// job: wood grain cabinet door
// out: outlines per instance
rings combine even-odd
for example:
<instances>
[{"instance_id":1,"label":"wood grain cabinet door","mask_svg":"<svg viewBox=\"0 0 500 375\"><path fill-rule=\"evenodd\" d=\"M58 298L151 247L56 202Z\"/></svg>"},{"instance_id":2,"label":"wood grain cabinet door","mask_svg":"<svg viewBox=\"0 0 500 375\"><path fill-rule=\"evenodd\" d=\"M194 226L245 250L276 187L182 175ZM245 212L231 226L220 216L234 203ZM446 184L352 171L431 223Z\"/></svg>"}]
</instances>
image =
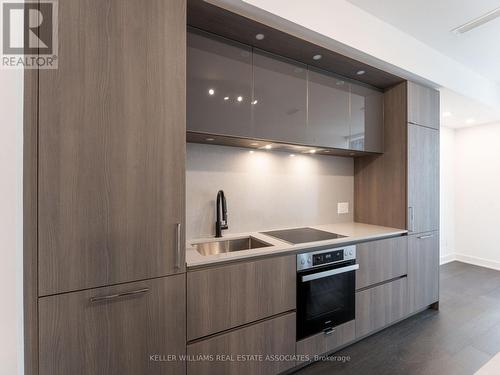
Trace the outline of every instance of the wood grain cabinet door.
<instances>
[{"instance_id":1,"label":"wood grain cabinet door","mask_svg":"<svg viewBox=\"0 0 500 375\"><path fill-rule=\"evenodd\" d=\"M140 375L185 374L186 368L184 361L174 360L185 354L185 274L151 280L45 297L39 299L39 375Z\"/></svg>"},{"instance_id":2,"label":"wood grain cabinet door","mask_svg":"<svg viewBox=\"0 0 500 375\"><path fill-rule=\"evenodd\" d=\"M420 233L437 230L439 229L439 131L425 127L409 124L408 127L408 231L415 233Z\"/></svg>"},{"instance_id":3,"label":"wood grain cabinet door","mask_svg":"<svg viewBox=\"0 0 500 375\"><path fill-rule=\"evenodd\" d=\"M366 287L393 279L407 274L408 264L408 236L401 236L392 238L357 244L356 249L356 258L360 268L356 272L356 289L366 288Z\"/></svg>"},{"instance_id":4,"label":"wood grain cabinet door","mask_svg":"<svg viewBox=\"0 0 500 375\"><path fill-rule=\"evenodd\" d=\"M176 244L184 243L182 227L184 223L185 97L186 5L184 0L151 0L146 3L136 0L73 0L59 2L59 54L58 69L39 71L39 294L46 295L168 275L183 271L184 256Z\"/></svg>"},{"instance_id":5,"label":"wood grain cabinet door","mask_svg":"<svg viewBox=\"0 0 500 375\"><path fill-rule=\"evenodd\" d=\"M439 232L433 232L417 235L409 236L409 265L408 273L410 313L415 312L428 306L438 301L439 297Z\"/></svg>"},{"instance_id":6,"label":"wood grain cabinet door","mask_svg":"<svg viewBox=\"0 0 500 375\"><path fill-rule=\"evenodd\" d=\"M430 127L435 129L439 129L440 113L439 91L408 81L408 122L419 125Z\"/></svg>"}]
</instances>

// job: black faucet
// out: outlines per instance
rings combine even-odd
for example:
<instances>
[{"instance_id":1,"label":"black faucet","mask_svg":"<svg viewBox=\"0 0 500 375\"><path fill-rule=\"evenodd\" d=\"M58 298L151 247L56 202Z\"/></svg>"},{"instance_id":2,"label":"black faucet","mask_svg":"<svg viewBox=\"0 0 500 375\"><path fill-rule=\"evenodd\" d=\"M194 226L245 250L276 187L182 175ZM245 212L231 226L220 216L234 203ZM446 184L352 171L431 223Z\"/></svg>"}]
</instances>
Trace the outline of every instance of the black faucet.
<instances>
[{"instance_id":1,"label":"black faucet","mask_svg":"<svg viewBox=\"0 0 500 375\"><path fill-rule=\"evenodd\" d=\"M217 194L216 207L216 216L215 231L216 233L215 237L222 237L222 230L228 229L227 218L227 208L225 196L223 191L219 190ZM221 210L222 212L222 221L221 218Z\"/></svg>"}]
</instances>

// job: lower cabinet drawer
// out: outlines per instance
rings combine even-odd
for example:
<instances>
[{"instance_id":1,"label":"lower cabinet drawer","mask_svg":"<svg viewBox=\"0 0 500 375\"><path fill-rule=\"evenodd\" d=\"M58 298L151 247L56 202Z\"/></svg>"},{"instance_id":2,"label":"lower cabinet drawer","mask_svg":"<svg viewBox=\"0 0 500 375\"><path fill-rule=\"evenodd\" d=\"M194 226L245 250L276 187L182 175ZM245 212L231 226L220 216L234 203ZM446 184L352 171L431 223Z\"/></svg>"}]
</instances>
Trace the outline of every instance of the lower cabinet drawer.
<instances>
[{"instance_id":1,"label":"lower cabinet drawer","mask_svg":"<svg viewBox=\"0 0 500 375\"><path fill-rule=\"evenodd\" d=\"M356 260L360 267L356 274L356 289L360 289L408 274L408 236L396 237L358 244L356 251Z\"/></svg>"},{"instance_id":2,"label":"lower cabinet drawer","mask_svg":"<svg viewBox=\"0 0 500 375\"><path fill-rule=\"evenodd\" d=\"M316 356L331 352L340 347L354 340L355 338L355 321L350 321L337 327L331 332L328 334L322 332L304 339L297 342L297 357L300 361L298 362L314 361Z\"/></svg>"},{"instance_id":3,"label":"lower cabinet drawer","mask_svg":"<svg viewBox=\"0 0 500 375\"><path fill-rule=\"evenodd\" d=\"M408 314L408 285L407 276L387 283L371 288L356 292L356 338L362 337L388 325L404 317Z\"/></svg>"},{"instance_id":4,"label":"lower cabinet drawer","mask_svg":"<svg viewBox=\"0 0 500 375\"><path fill-rule=\"evenodd\" d=\"M295 312L251 325L187 345L188 362L187 367L187 375L214 374L233 374L237 375L268 374L276 374L295 366L295 356L296 318Z\"/></svg>"},{"instance_id":5,"label":"lower cabinet drawer","mask_svg":"<svg viewBox=\"0 0 500 375\"><path fill-rule=\"evenodd\" d=\"M185 355L186 328L185 289L185 274L161 278L45 297L39 299L39 375L139 375L186 374L185 362L164 359Z\"/></svg>"}]
</instances>

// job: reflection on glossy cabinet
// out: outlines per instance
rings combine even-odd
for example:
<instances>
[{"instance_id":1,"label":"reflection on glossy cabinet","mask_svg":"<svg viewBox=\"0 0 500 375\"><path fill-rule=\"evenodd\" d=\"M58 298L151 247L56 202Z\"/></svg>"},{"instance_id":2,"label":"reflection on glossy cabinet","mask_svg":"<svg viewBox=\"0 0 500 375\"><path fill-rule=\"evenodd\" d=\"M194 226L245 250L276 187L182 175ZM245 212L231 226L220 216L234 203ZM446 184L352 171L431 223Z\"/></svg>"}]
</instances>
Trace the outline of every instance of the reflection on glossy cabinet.
<instances>
[{"instance_id":1,"label":"reflection on glossy cabinet","mask_svg":"<svg viewBox=\"0 0 500 375\"><path fill-rule=\"evenodd\" d=\"M425 127L409 124L408 127L408 231L415 233L420 233L439 229L439 131Z\"/></svg>"},{"instance_id":2,"label":"reflection on glossy cabinet","mask_svg":"<svg viewBox=\"0 0 500 375\"><path fill-rule=\"evenodd\" d=\"M303 64L262 51L254 49L253 59L254 69L254 94L252 110L254 133L257 138L296 143L302 143L306 140L307 102L307 66Z\"/></svg>"},{"instance_id":3,"label":"reflection on glossy cabinet","mask_svg":"<svg viewBox=\"0 0 500 375\"><path fill-rule=\"evenodd\" d=\"M345 149L348 149L350 145L350 96L351 84L340 78L325 71L315 69L310 67L308 73L308 119L307 123L308 131L308 143L312 145Z\"/></svg>"},{"instance_id":4,"label":"reflection on glossy cabinet","mask_svg":"<svg viewBox=\"0 0 500 375\"><path fill-rule=\"evenodd\" d=\"M39 299L39 349L40 375L129 375L148 374L152 375L169 374L185 374L186 367L184 361L169 361L157 359L185 354L186 343L185 274L151 280L46 297Z\"/></svg>"},{"instance_id":5,"label":"reflection on glossy cabinet","mask_svg":"<svg viewBox=\"0 0 500 375\"><path fill-rule=\"evenodd\" d=\"M45 295L132 281L182 272L184 268L183 244L184 238L182 226L184 222L185 96L186 3L178 0L151 0L147 6L138 1L108 0L59 1L59 69L39 71L38 259L39 265L39 294Z\"/></svg>"},{"instance_id":6,"label":"reflection on glossy cabinet","mask_svg":"<svg viewBox=\"0 0 500 375\"><path fill-rule=\"evenodd\" d=\"M409 288L409 304L410 312L415 312L428 306L438 301L439 297L439 232L431 232L422 234L409 236L408 278Z\"/></svg>"},{"instance_id":7,"label":"reflection on glossy cabinet","mask_svg":"<svg viewBox=\"0 0 500 375\"><path fill-rule=\"evenodd\" d=\"M439 91L432 88L426 87L409 81L407 86L408 94L408 122L419 125L430 127L435 129L439 129L440 114Z\"/></svg>"},{"instance_id":8,"label":"reflection on glossy cabinet","mask_svg":"<svg viewBox=\"0 0 500 375\"><path fill-rule=\"evenodd\" d=\"M187 113L187 130L206 133L247 137L253 137L251 127L252 73L252 51L251 47L210 35L194 29L189 29L187 43L187 102L189 107Z\"/></svg>"},{"instance_id":9,"label":"reflection on glossy cabinet","mask_svg":"<svg viewBox=\"0 0 500 375\"><path fill-rule=\"evenodd\" d=\"M351 86L350 113L351 121L349 149L379 153L383 152L383 93L365 86L352 84Z\"/></svg>"}]
</instances>

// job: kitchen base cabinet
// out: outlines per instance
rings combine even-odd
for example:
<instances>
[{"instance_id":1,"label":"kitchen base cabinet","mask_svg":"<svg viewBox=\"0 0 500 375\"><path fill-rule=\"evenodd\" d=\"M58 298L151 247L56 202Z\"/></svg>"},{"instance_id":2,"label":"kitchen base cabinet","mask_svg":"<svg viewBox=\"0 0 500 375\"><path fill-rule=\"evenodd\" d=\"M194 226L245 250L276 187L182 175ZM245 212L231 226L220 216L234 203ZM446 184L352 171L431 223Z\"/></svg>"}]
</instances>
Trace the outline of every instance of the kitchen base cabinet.
<instances>
[{"instance_id":1,"label":"kitchen base cabinet","mask_svg":"<svg viewBox=\"0 0 500 375\"><path fill-rule=\"evenodd\" d=\"M265 374L277 374L295 366L295 330L296 316L294 312L278 317L232 331L190 344L187 348L188 359L187 370L187 375L218 375L227 374L242 375Z\"/></svg>"},{"instance_id":2,"label":"kitchen base cabinet","mask_svg":"<svg viewBox=\"0 0 500 375\"><path fill-rule=\"evenodd\" d=\"M409 305L410 313L418 311L438 301L439 297L439 232L431 232L418 235L409 236L409 267L408 272L409 294Z\"/></svg>"},{"instance_id":3,"label":"kitchen base cabinet","mask_svg":"<svg viewBox=\"0 0 500 375\"><path fill-rule=\"evenodd\" d=\"M288 255L241 263L187 272L187 324L188 340L192 340L292 310L296 309L296 255Z\"/></svg>"},{"instance_id":4,"label":"kitchen base cabinet","mask_svg":"<svg viewBox=\"0 0 500 375\"><path fill-rule=\"evenodd\" d=\"M40 375L92 375L185 374L185 363L181 361L169 361L164 359L185 354L185 275L176 275L169 277L71 293L45 297L39 300L39 354Z\"/></svg>"},{"instance_id":5,"label":"kitchen base cabinet","mask_svg":"<svg viewBox=\"0 0 500 375\"><path fill-rule=\"evenodd\" d=\"M304 339L297 342L297 356L298 360L304 359L304 361L313 361L319 359L316 357L324 354L329 353L342 346L355 340L355 322L354 320L335 327L333 331L327 332L322 332ZM298 364L303 362L299 361Z\"/></svg>"},{"instance_id":6,"label":"kitchen base cabinet","mask_svg":"<svg viewBox=\"0 0 500 375\"><path fill-rule=\"evenodd\" d=\"M363 243L358 244L356 248L356 258L360 268L356 272L356 289L360 289L406 275L408 270L408 236L401 236L392 238Z\"/></svg>"},{"instance_id":7,"label":"kitchen base cabinet","mask_svg":"<svg viewBox=\"0 0 500 375\"><path fill-rule=\"evenodd\" d=\"M405 276L396 280L371 288L356 292L356 338L362 337L386 326L404 317L408 314L408 281Z\"/></svg>"}]
</instances>

